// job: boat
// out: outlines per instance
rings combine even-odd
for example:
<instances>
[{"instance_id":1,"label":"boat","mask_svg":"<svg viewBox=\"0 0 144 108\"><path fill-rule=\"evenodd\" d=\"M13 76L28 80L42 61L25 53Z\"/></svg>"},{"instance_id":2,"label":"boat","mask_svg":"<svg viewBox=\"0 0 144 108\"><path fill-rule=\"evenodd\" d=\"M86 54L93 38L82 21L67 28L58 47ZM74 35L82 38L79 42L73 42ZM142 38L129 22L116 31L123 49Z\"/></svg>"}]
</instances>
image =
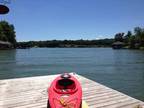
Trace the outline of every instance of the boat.
<instances>
[{"instance_id":1,"label":"boat","mask_svg":"<svg viewBox=\"0 0 144 108\"><path fill-rule=\"evenodd\" d=\"M53 81L48 89L48 97L49 97L48 99L47 108L82 108L82 103L84 103L84 106L87 106L85 102L82 102L82 89L80 84L78 80L72 75L66 73L64 74L63 74L59 76Z\"/></svg>"},{"instance_id":2,"label":"boat","mask_svg":"<svg viewBox=\"0 0 144 108\"><path fill-rule=\"evenodd\" d=\"M114 42L112 45L112 48L115 49L122 49L124 47L124 43L119 41L116 41L118 42Z\"/></svg>"}]
</instances>

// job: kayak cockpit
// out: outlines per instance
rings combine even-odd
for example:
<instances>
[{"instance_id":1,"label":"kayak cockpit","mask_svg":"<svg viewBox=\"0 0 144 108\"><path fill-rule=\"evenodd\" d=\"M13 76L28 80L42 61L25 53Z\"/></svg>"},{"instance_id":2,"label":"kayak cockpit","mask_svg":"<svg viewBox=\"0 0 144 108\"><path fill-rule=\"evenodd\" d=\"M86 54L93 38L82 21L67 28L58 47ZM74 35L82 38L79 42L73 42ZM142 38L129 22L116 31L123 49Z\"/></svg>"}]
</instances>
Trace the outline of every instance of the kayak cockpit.
<instances>
[{"instance_id":1,"label":"kayak cockpit","mask_svg":"<svg viewBox=\"0 0 144 108\"><path fill-rule=\"evenodd\" d=\"M56 92L61 93L70 94L76 92L77 90L76 84L74 80L71 80L70 78L68 79L61 79L56 82L56 84L55 88L54 88Z\"/></svg>"}]
</instances>

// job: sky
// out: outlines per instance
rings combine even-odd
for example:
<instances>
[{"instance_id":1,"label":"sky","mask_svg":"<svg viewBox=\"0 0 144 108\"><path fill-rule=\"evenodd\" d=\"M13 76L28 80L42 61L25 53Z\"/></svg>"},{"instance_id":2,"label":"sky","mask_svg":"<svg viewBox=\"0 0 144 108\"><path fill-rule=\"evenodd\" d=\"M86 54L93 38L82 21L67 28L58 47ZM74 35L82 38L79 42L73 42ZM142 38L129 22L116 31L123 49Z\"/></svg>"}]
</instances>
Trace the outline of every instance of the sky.
<instances>
[{"instance_id":1,"label":"sky","mask_svg":"<svg viewBox=\"0 0 144 108\"><path fill-rule=\"evenodd\" d=\"M10 7L10 12L6 15L0 15L0 20L5 20L14 25L16 33L17 41L48 40L53 40L55 39L60 40L71 39L69 40L86 39L90 40L94 39L113 38L116 33L121 32L126 32L129 30L133 30L133 28L138 26L143 28L144 24L144 0L11 0L11 3L6 5Z\"/></svg>"}]
</instances>

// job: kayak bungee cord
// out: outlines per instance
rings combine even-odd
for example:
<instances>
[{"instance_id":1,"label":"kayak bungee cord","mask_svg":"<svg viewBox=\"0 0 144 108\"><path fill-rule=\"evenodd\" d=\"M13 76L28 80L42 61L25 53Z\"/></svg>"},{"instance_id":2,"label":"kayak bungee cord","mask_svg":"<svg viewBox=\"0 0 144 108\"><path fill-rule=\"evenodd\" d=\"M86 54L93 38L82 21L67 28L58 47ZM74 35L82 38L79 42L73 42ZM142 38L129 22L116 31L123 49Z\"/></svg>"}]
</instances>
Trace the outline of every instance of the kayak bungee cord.
<instances>
[{"instance_id":1,"label":"kayak bungee cord","mask_svg":"<svg viewBox=\"0 0 144 108\"><path fill-rule=\"evenodd\" d=\"M66 108L74 108L75 106L75 104L73 103L68 102L63 99L65 98L60 98L60 102L63 107Z\"/></svg>"}]
</instances>

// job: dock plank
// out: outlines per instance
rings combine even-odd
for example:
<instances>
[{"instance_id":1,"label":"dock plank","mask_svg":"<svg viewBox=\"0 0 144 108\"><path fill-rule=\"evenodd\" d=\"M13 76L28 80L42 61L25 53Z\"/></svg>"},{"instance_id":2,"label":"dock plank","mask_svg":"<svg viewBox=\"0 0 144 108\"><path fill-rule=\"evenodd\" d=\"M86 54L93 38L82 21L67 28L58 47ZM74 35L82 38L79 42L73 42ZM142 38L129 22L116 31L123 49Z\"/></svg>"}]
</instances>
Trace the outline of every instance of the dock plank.
<instances>
[{"instance_id":1,"label":"dock plank","mask_svg":"<svg viewBox=\"0 0 144 108\"><path fill-rule=\"evenodd\" d=\"M24 78L20 78L4 80L0 80L0 108L47 108L47 98L48 100L47 93L47 89L52 81L53 80L59 75L50 75L48 76L43 76ZM141 105L141 107L139 108L144 108L144 102L141 101L124 94L110 88L98 83L79 75L75 74L74 76L79 80L82 86L83 94L83 100L85 100L88 104L90 108L138 108L137 106Z\"/></svg>"}]
</instances>

